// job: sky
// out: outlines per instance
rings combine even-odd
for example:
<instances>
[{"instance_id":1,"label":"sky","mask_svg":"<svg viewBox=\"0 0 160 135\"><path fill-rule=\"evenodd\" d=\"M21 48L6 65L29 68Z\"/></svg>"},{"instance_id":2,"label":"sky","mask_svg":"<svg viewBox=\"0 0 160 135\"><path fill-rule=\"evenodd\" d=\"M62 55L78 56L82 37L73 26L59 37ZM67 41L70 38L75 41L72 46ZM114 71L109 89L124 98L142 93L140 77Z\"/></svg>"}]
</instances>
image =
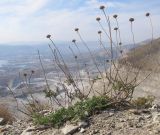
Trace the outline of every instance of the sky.
<instances>
[{"instance_id":1,"label":"sky","mask_svg":"<svg viewBox=\"0 0 160 135\"><path fill-rule=\"evenodd\" d=\"M145 17L145 12L150 12L154 28L154 36L155 38L160 36L160 0L0 0L0 44L6 43L10 43L35 42L46 42L46 35L50 33L55 41L70 41L74 38L78 40L78 36L76 34L74 30L75 26L79 28L82 35L86 41L97 41L98 39L97 31L100 30L100 27L96 21L96 16L101 16L103 25L107 28L104 17L102 13L99 9L99 5L105 5L106 9L106 13L110 16L112 26L112 30L116 25L115 21L112 16L115 14L118 14L118 19L121 32L122 42L126 44L132 42L132 36L130 31L130 27L129 18L134 16L135 20L133 26L133 30L135 34L136 43L151 38L151 28L149 24L149 19ZM115 31L112 32L113 37L115 37ZM103 36L103 40L107 40L105 36Z\"/></svg>"}]
</instances>

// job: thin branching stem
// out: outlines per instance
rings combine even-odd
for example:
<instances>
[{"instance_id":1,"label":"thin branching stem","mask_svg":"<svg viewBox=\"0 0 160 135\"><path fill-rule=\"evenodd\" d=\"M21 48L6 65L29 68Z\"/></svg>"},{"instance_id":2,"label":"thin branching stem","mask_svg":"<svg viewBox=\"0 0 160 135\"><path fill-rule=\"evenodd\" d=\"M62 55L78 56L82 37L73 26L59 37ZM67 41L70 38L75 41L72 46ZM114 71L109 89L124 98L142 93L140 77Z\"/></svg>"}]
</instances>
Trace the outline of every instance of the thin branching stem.
<instances>
[{"instance_id":1,"label":"thin branching stem","mask_svg":"<svg viewBox=\"0 0 160 135\"><path fill-rule=\"evenodd\" d=\"M116 48L117 52L116 50L117 56L118 58L119 51L120 53L119 46L118 35L118 31L116 30L115 29L116 33L116 40L117 44Z\"/></svg>"},{"instance_id":2,"label":"thin branching stem","mask_svg":"<svg viewBox=\"0 0 160 135\"><path fill-rule=\"evenodd\" d=\"M49 86L49 85L46 74L43 64L41 58L39 50L38 51L38 55L41 66L43 71L44 77L46 84L47 88L47 92L49 92L50 94L51 90ZM64 107L62 105L56 97L57 96L51 97L49 96L51 103L52 105L52 98L58 105Z\"/></svg>"},{"instance_id":3,"label":"thin branching stem","mask_svg":"<svg viewBox=\"0 0 160 135\"><path fill-rule=\"evenodd\" d=\"M133 30L133 22L131 22L131 31L132 37L134 48L134 58L135 56L135 49L136 45L135 38Z\"/></svg>"},{"instance_id":4,"label":"thin branching stem","mask_svg":"<svg viewBox=\"0 0 160 135\"><path fill-rule=\"evenodd\" d=\"M150 16L149 17L151 28L151 37L152 35L151 43L152 45L154 38L154 30L152 20Z\"/></svg>"},{"instance_id":5,"label":"thin branching stem","mask_svg":"<svg viewBox=\"0 0 160 135\"><path fill-rule=\"evenodd\" d=\"M73 56L74 56L77 66L78 72L77 70L81 84L82 85L83 93L84 94L85 89L82 81L82 77L80 73L80 68L79 63L77 59L78 59L77 55L74 53L73 49L69 46L70 51L71 51Z\"/></svg>"},{"instance_id":6,"label":"thin branching stem","mask_svg":"<svg viewBox=\"0 0 160 135\"><path fill-rule=\"evenodd\" d=\"M111 58L113 61L113 45L112 34L110 20L109 15L108 17L104 9L102 10L106 19L108 25L109 31L109 38L110 36L109 40L110 39L111 53Z\"/></svg>"},{"instance_id":7,"label":"thin branching stem","mask_svg":"<svg viewBox=\"0 0 160 135\"><path fill-rule=\"evenodd\" d=\"M77 33L80 39L84 45L87 49L90 54L91 58L99 73L103 81L103 86L104 84L103 88L104 86L104 92L105 90L105 83L103 75L99 68L97 63L91 51L86 43L83 39L78 30Z\"/></svg>"},{"instance_id":8,"label":"thin branching stem","mask_svg":"<svg viewBox=\"0 0 160 135\"><path fill-rule=\"evenodd\" d=\"M42 67L43 72L45 81L47 86L47 90L49 90L50 89L49 84L47 78L45 69L42 62L39 50L38 51L38 55L41 67Z\"/></svg>"},{"instance_id":9,"label":"thin branching stem","mask_svg":"<svg viewBox=\"0 0 160 135\"><path fill-rule=\"evenodd\" d=\"M119 38L120 42L118 43L122 43L121 37L121 33L118 20L116 17L116 22L118 29Z\"/></svg>"}]
</instances>

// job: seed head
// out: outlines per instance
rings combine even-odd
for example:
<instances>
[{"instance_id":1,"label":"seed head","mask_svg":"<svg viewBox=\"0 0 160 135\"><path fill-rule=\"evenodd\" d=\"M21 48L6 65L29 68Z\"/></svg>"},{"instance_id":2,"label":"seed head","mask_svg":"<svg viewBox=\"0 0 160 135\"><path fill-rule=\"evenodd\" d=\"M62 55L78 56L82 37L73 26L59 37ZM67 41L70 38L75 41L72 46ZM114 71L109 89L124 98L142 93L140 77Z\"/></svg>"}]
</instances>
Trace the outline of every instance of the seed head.
<instances>
[{"instance_id":1,"label":"seed head","mask_svg":"<svg viewBox=\"0 0 160 135\"><path fill-rule=\"evenodd\" d=\"M119 29L116 27L113 29L116 31Z\"/></svg>"},{"instance_id":2,"label":"seed head","mask_svg":"<svg viewBox=\"0 0 160 135\"><path fill-rule=\"evenodd\" d=\"M79 30L79 28L75 28L75 31L78 32Z\"/></svg>"},{"instance_id":3,"label":"seed head","mask_svg":"<svg viewBox=\"0 0 160 135\"><path fill-rule=\"evenodd\" d=\"M45 37L47 38L51 38L51 35L49 34Z\"/></svg>"},{"instance_id":4,"label":"seed head","mask_svg":"<svg viewBox=\"0 0 160 135\"><path fill-rule=\"evenodd\" d=\"M107 63L109 63L109 60L106 60Z\"/></svg>"},{"instance_id":5,"label":"seed head","mask_svg":"<svg viewBox=\"0 0 160 135\"><path fill-rule=\"evenodd\" d=\"M113 18L115 18L115 19L119 16L115 14L114 16L113 14Z\"/></svg>"},{"instance_id":6,"label":"seed head","mask_svg":"<svg viewBox=\"0 0 160 135\"><path fill-rule=\"evenodd\" d=\"M23 74L25 78L27 75L27 73L26 73Z\"/></svg>"},{"instance_id":7,"label":"seed head","mask_svg":"<svg viewBox=\"0 0 160 135\"><path fill-rule=\"evenodd\" d=\"M102 32L103 31L98 31L98 34L101 34Z\"/></svg>"},{"instance_id":8,"label":"seed head","mask_svg":"<svg viewBox=\"0 0 160 135\"><path fill-rule=\"evenodd\" d=\"M34 74L36 72L33 70L31 70L31 73Z\"/></svg>"},{"instance_id":9,"label":"seed head","mask_svg":"<svg viewBox=\"0 0 160 135\"><path fill-rule=\"evenodd\" d=\"M97 17L96 20L99 21L102 19L99 17Z\"/></svg>"},{"instance_id":10,"label":"seed head","mask_svg":"<svg viewBox=\"0 0 160 135\"><path fill-rule=\"evenodd\" d=\"M100 7L101 10L104 10L105 8L104 4L103 6L102 4Z\"/></svg>"},{"instance_id":11,"label":"seed head","mask_svg":"<svg viewBox=\"0 0 160 135\"><path fill-rule=\"evenodd\" d=\"M146 17L149 17L150 15L150 13L146 13Z\"/></svg>"},{"instance_id":12,"label":"seed head","mask_svg":"<svg viewBox=\"0 0 160 135\"><path fill-rule=\"evenodd\" d=\"M130 18L129 21L132 22L134 21L134 18Z\"/></svg>"},{"instance_id":13,"label":"seed head","mask_svg":"<svg viewBox=\"0 0 160 135\"><path fill-rule=\"evenodd\" d=\"M123 52L123 50L120 50L121 55Z\"/></svg>"},{"instance_id":14,"label":"seed head","mask_svg":"<svg viewBox=\"0 0 160 135\"><path fill-rule=\"evenodd\" d=\"M74 39L71 41L74 43L77 41Z\"/></svg>"}]
</instances>

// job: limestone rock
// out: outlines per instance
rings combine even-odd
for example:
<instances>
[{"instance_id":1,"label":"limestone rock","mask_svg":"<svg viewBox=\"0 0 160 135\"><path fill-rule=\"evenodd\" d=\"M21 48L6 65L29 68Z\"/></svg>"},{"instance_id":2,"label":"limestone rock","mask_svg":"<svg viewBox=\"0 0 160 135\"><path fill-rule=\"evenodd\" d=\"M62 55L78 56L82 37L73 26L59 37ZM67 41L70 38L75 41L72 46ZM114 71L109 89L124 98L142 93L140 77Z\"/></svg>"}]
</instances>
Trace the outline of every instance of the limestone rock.
<instances>
[{"instance_id":1,"label":"limestone rock","mask_svg":"<svg viewBox=\"0 0 160 135\"><path fill-rule=\"evenodd\" d=\"M149 110L152 112L159 112L160 110L160 106L158 104L154 104Z\"/></svg>"},{"instance_id":2,"label":"limestone rock","mask_svg":"<svg viewBox=\"0 0 160 135\"><path fill-rule=\"evenodd\" d=\"M80 133L84 133L86 130L83 128L81 128L80 131Z\"/></svg>"},{"instance_id":3,"label":"limestone rock","mask_svg":"<svg viewBox=\"0 0 160 135\"><path fill-rule=\"evenodd\" d=\"M62 133L65 135L73 134L74 133L78 130L79 126L70 125L66 125L65 127L61 129Z\"/></svg>"},{"instance_id":4,"label":"limestone rock","mask_svg":"<svg viewBox=\"0 0 160 135\"><path fill-rule=\"evenodd\" d=\"M90 124L88 122L82 121L78 123L78 126L81 127L85 128Z\"/></svg>"},{"instance_id":5,"label":"limestone rock","mask_svg":"<svg viewBox=\"0 0 160 135\"><path fill-rule=\"evenodd\" d=\"M33 131L35 130L35 127L29 127L23 131L21 135L33 135Z\"/></svg>"}]
</instances>

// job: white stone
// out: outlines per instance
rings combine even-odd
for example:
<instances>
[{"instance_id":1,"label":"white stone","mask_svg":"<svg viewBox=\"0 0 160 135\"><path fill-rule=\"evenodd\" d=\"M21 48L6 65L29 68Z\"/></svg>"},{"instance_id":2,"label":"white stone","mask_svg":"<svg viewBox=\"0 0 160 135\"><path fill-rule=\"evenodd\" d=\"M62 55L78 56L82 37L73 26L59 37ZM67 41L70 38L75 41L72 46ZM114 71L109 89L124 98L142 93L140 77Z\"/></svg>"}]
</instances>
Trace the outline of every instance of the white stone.
<instances>
[{"instance_id":1,"label":"white stone","mask_svg":"<svg viewBox=\"0 0 160 135\"><path fill-rule=\"evenodd\" d=\"M88 126L88 122L82 121L78 123L79 128L80 127L83 127L84 128Z\"/></svg>"},{"instance_id":2,"label":"white stone","mask_svg":"<svg viewBox=\"0 0 160 135\"><path fill-rule=\"evenodd\" d=\"M152 118L152 115L149 115L145 116L146 119L148 119Z\"/></svg>"},{"instance_id":3,"label":"white stone","mask_svg":"<svg viewBox=\"0 0 160 135\"><path fill-rule=\"evenodd\" d=\"M35 127L29 127L23 131L21 135L33 135L33 131L35 130Z\"/></svg>"},{"instance_id":4,"label":"white stone","mask_svg":"<svg viewBox=\"0 0 160 135\"><path fill-rule=\"evenodd\" d=\"M109 115L110 117L114 115L114 112L109 112Z\"/></svg>"},{"instance_id":5,"label":"white stone","mask_svg":"<svg viewBox=\"0 0 160 135\"><path fill-rule=\"evenodd\" d=\"M81 128L80 131L80 133L84 133L86 130L83 128Z\"/></svg>"},{"instance_id":6,"label":"white stone","mask_svg":"<svg viewBox=\"0 0 160 135\"><path fill-rule=\"evenodd\" d=\"M153 112L158 112L158 111L160 107L158 104L154 104L151 108L148 109Z\"/></svg>"},{"instance_id":7,"label":"white stone","mask_svg":"<svg viewBox=\"0 0 160 135\"><path fill-rule=\"evenodd\" d=\"M50 110L43 110L38 113L45 115L50 113Z\"/></svg>"},{"instance_id":8,"label":"white stone","mask_svg":"<svg viewBox=\"0 0 160 135\"><path fill-rule=\"evenodd\" d=\"M11 125L7 125L4 127L8 129L14 127Z\"/></svg>"},{"instance_id":9,"label":"white stone","mask_svg":"<svg viewBox=\"0 0 160 135\"><path fill-rule=\"evenodd\" d=\"M153 122L160 122L160 113L156 113L158 114L153 114Z\"/></svg>"},{"instance_id":10,"label":"white stone","mask_svg":"<svg viewBox=\"0 0 160 135\"><path fill-rule=\"evenodd\" d=\"M70 125L66 125L65 127L61 129L62 133L65 135L73 134L74 133L78 130L79 126Z\"/></svg>"}]
</instances>

